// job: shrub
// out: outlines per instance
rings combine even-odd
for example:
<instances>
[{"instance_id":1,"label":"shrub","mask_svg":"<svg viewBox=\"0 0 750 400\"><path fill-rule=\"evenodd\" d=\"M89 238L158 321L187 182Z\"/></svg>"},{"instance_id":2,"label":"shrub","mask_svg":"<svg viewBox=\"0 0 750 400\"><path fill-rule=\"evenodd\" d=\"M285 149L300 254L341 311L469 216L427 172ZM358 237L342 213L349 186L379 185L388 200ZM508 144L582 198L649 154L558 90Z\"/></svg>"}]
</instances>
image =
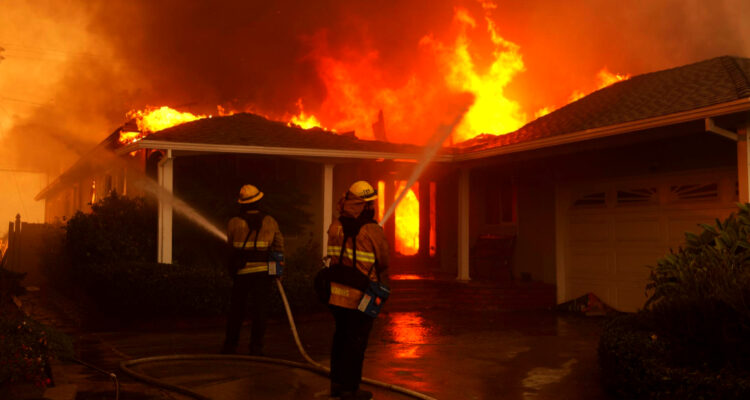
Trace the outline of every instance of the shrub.
<instances>
[{"instance_id":1,"label":"shrub","mask_svg":"<svg viewBox=\"0 0 750 400\"><path fill-rule=\"evenodd\" d=\"M745 204L723 221L716 221L716 226L702 225L703 231L699 234L687 233L684 245L658 261L651 274L647 289L651 294L643 311L615 319L605 327L599 344L599 359L606 387L624 398L683 398L692 399L725 398L750 398L750 268L750 205Z\"/></svg>"},{"instance_id":2,"label":"shrub","mask_svg":"<svg viewBox=\"0 0 750 400\"><path fill-rule=\"evenodd\" d=\"M193 225L185 218L176 218L175 265L155 263L154 243L156 218L152 205L142 199L132 199L115 195L102 200L93 206L91 214L78 213L68 223L61 250L65 255L58 257L52 249L44 257L47 263L54 264L55 283L62 286L68 293L83 292L101 310L131 319L171 316L210 316L223 315L228 307L232 283L225 270L227 247L225 243ZM287 264L283 282L294 314L320 310L312 290L312 278L319 265L318 245L311 240L287 255ZM283 313L280 298L276 293L272 298L272 310Z\"/></svg>"},{"instance_id":3,"label":"shrub","mask_svg":"<svg viewBox=\"0 0 750 400\"><path fill-rule=\"evenodd\" d=\"M89 276L84 280L88 293L96 300L100 307L121 317L132 318L166 316L205 316L222 314L226 309L231 282L223 272L206 268L186 265L161 264L152 262L124 262L120 263L92 266L88 272Z\"/></svg>"},{"instance_id":4,"label":"shrub","mask_svg":"<svg viewBox=\"0 0 750 400\"><path fill-rule=\"evenodd\" d=\"M609 392L622 399L737 399L750 397L750 378L747 371L727 366L720 368L696 368L672 362L673 343L655 333L661 323L655 315L644 313L615 317L609 321L602 333L598 349L599 364L602 370L603 383Z\"/></svg>"},{"instance_id":5,"label":"shrub","mask_svg":"<svg viewBox=\"0 0 750 400\"><path fill-rule=\"evenodd\" d=\"M31 383L44 388L51 383L48 363L51 358L68 358L72 356L72 343L69 337L52 328L25 317L15 318L4 315L0 317L0 386L17 382Z\"/></svg>"},{"instance_id":6,"label":"shrub","mask_svg":"<svg viewBox=\"0 0 750 400\"><path fill-rule=\"evenodd\" d=\"M647 289L654 292L645 305L660 323L658 327L659 333L670 340L674 349L671 355L675 361L683 364L706 365L719 368L727 364L750 369L750 285L750 205L740 205L739 211L723 221L716 221L716 226L703 225L703 230L699 235L687 233L684 246L660 259L652 271Z\"/></svg>"},{"instance_id":7,"label":"shrub","mask_svg":"<svg viewBox=\"0 0 750 400\"><path fill-rule=\"evenodd\" d=\"M119 196L115 193L92 205L92 212L87 214L79 211L68 221L66 229L65 248L67 254L73 262L73 266L93 264L103 264L127 261L138 261L142 262L151 261L156 258L156 206L147 202L142 198L131 198Z\"/></svg>"}]
</instances>

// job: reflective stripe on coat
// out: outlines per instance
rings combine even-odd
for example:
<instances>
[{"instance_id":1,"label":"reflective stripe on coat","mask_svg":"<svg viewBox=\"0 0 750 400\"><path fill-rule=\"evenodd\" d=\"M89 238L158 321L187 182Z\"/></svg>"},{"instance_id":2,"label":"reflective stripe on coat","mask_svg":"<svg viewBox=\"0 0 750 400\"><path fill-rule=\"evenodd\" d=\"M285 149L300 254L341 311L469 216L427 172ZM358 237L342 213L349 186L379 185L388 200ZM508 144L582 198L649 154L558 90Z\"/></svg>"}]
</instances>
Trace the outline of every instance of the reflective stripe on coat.
<instances>
[{"instance_id":1,"label":"reflective stripe on coat","mask_svg":"<svg viewBox=\"0 0 750 400\"><path fill-rule=\"evenodd\" d=\"M255 249L254 244L259 252L271 251L283 253L284 249L284 241L277 222L274 218L269 215L265 215L262 221L261 228L256 232L251 232L245 243L249 229L245 220L240 217L234 217L228 222L227 239L229 244L233 247L237 249L243 248L243 242L245 244L244 249L249 250ZM236 274L243 274L268 271L267 259L263 261L252 261L246 262L244 267L240 268ZM257 213L257 211L252 211L248 213Z\"/></svg>"},{"instance_id":2,"label":"reflective stripe on coat","mask_svg":"<svg viewBox=\"0 0 750 400\"><path fill-rule=\"evenodd\" d=\"M371 223L362 226L356 238L356 267L361 273L366 275L370 270L369 279L374 282L378 281L376 269L371 267L377 262L376 268L382 273L388 266L388 246L383 229L377 224ZM328 241L327 254L331 259L331 265L339 264L351 267L353 258L352 239L348 239L346 243L343 243L344 236L343 227L337 218L331 224L328 231ZM332 281L329 304L356 310L364 294L358 290ZM338 259L341 254L342 244L345 248L342 261Z\"/></svg>"}]
</instances>

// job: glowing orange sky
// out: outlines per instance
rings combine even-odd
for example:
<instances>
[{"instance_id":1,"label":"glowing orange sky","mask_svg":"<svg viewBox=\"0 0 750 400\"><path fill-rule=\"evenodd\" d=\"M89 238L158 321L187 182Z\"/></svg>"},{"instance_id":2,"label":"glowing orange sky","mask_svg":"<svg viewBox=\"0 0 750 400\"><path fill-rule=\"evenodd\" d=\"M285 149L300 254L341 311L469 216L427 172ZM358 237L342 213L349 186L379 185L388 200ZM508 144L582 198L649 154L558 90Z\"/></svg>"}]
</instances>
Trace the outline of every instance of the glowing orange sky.
<instances>
[{"instance_id":1,"label":"glowing orange sky","mask_svg":"<svg viewBox=\"0 0 750 400\"><path fill-rule=\"evenodd\" d=\"M739 0L704 2L665 0L638 3L583 0L579 2L458 0L454 1L407 0L398 2L294 1L227 1L221 5L179 0L140 2L117 0L93 3L81 0L39 1L4 0L0 17L0 93L0 159L7 165L59 172L123 122L127 111L165 105L198 115L215 113L217 104L229 110L253 111L286 121L303 111L307 120L314 115L320 125L342 131L355 129L360 137L371 138L378 111L383 110L388 140L423 142L443 119L450 120L469 103L475 105L476 124L469 115L459 128L470 135L486 130L511 130L536 116L541 109L563 106L575 91L590 92L597 88L597 74L603 70L634 75L727 54L750 56L750 2Z\"/></svg>"}]
</instances>

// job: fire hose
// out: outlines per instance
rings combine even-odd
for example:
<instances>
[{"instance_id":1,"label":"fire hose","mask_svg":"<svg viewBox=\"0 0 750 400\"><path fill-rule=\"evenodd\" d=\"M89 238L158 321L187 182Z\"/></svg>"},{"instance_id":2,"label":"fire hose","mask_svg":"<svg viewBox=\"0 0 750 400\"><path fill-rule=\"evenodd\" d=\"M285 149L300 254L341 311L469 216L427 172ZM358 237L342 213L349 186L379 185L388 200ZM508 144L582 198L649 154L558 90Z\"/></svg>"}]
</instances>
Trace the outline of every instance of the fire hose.
<instances>
[{"instance_id":1,"label":"fire hose","mask_svg":"<svg viewBox=\"0 0 750 400\"><path fill-rule=\"evenodd\" d=\"M150 357L120 362L120 367L125 373L136 379L201 400L210 400L210 399L185 387L170 384L138 372L130 368L138 365L152 362L186 360L192 361L201 360L219 360L250 361L271 363L309 370L325 376L330 375L330 368L316 362L307 354L302 345L294 322L286 295L280 280L276 278L276 283L283 302L292 333L299 351L307 363L305 364L287 360L256 356L222 355L177 355ZM393 215L395 208L406 195L408 191L438 152L443 143L451 133L456 125L461 121L466 109L447 125L441 125L437 130L426 147L424 155L412 173L405 188L401 192L380 221L381 227ZM226 240L222 232L216 229L194 210L157 185L155 189L147 185L146 189L153 192L160 198L167 198L175 206L184 212L189 211L186 215L219 236ZM365 383L410 396L417 399L432 400L437 400L427 395L399 386L367 378L361 378Z\"/></svg>"},{"instance_id":2,"label":"fire hose","mask_svg":"<svg viewBox=\"0 0 750 400\"><path fill-rule=\"evenodd\" d=\"M186 387L171 384L136 371L133 367L144 364L168 361L242 361L270 363L308 370L327 377L330 372L329 368L313 360L304 349L299 336L283 286L277 277L276 283L283 302L290 328L299 351L306 363L295 362L288 360L257 356L225 355L204 354L192 355L175 355L148 357L124 361L120 363L121 370L133 378L152 385L166 389L201 400L211 400L211 399ZM428 400L437 400L427 395L396 385L363 377L362 382L419 399Z\"/></svg>"}]
</instances>

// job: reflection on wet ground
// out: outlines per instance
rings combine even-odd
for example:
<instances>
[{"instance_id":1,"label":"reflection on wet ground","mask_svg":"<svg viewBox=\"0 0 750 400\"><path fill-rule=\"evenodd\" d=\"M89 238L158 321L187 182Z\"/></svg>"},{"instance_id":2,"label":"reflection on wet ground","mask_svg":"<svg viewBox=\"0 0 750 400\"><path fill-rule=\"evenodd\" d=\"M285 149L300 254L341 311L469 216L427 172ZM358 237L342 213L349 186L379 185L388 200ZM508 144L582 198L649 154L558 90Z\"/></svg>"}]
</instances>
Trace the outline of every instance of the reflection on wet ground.
<instances>
[{"instance_id":1,"label":"reflection on wet ground","mask_svg":"<svg viewBox=\"0 0 750 400\"><path fill-rule=\"evenodd\" d=\"M389 323L385 332L392 334L392 339L395 345L393 356L396 358L419 358L421 345L428 343L427 339L434 336L429 330L430 328L426 326L425 321L417 312L401 312L389 314ZM387 340L385 337L380 340Z\"/></svg>"},{"instance_id":2,"label":"reflection on wet ground","mask_svg":"<svg viewBox=\"0 0 750 400\"><path fill-rule=\"evenodd\" d=\"M365 373L374 378L409 387L444 399L598 399L607 398L599 384L596 360L596 348L602 320L560 314L548 311L514 312L441 310L437 311L391 313L377 323L368 352Z\"/></svg>"},{"instance_id":3,"label":"reflection on wet ground","mask_svg":"<svg viewBox=\"0 0 750 400\"><path fill-rule=\"evenodd\" d=\"M600 386L596 357L596 349L602 320L561 314L549 311L506 312L467 310L431 310L406 312L385 312L376 321L366 356L363 376L409 388L442 399L607 399ZM311 398L325 398L327 379L302 371L279 371L273 374L263 364L229 369L236 377L208 382L213 373L207 373L205 369L222 370L222 366L195 365L195 376L184 376L190 372L174 368L166 375L183 383L194 383L205 393L245 393L249 390L283 398L292 398L303 393ZM144 347L144 337L119 333L101 334L107 343L134 357L162 354L214 352L221 340L221 331L151 334L149 344ZM298 322L301 338L310 356L324 364L329 364L329 351L333 327L330 315L321 314L302 318ZM268 356L301 361L286 324L277 320L269 326L266 352ZM404 399L402 395L367 387L376 393L377 400ZM223 394L219 398L231 399L235 395ZM243 331L245 339L249 333L246 326ZM283 391L273 385L285 386Z\"/></svg>"},{"instance_id":4,"label":"reflection on wet ground","mask_svg":"<svg viewBox=\"0 0 750 400\"><path fill-rule=\"evenodd\" d=\"M582 317L543 310L507 311L506 306L485 307L472 297L450 296L434 307L436 286L449 284L438 282L432 286L406 293L402 299L387 305L375 323L366 355L364 376L426 393L440 399L607 399L599 382L596 350L603 319ZM298 369L269 368L264 364L238 366L201 363L185 363L152 369L151 373L226 399L245 398L252 392L258 398L325 398L328 387L327 379ZM191 328L190 324L148 331L131 328L105 332L80 331L75 333L80 354L83 359L107 370L116 371L120 362L129 359L172 354L216 354L223 340L223 324ZM311 358L328 365L334 321L328 313L297 317L300 338ZM283 315L269 323L264 352L270 357L302 361ZM69 369L81 392L111 386L106 377L99 383L90 371ZM400 399L404 396L369 387L379 400ZM499 289L480 288L482 296L503 299L505 294ZM244 326L240 343L248 344L249 327ZM139 386L130 381L126 389L134 392ZM461 286L473 291L475 286ZM511 299L518 304L518 294Z\"/></svg>"}]
</instances>

